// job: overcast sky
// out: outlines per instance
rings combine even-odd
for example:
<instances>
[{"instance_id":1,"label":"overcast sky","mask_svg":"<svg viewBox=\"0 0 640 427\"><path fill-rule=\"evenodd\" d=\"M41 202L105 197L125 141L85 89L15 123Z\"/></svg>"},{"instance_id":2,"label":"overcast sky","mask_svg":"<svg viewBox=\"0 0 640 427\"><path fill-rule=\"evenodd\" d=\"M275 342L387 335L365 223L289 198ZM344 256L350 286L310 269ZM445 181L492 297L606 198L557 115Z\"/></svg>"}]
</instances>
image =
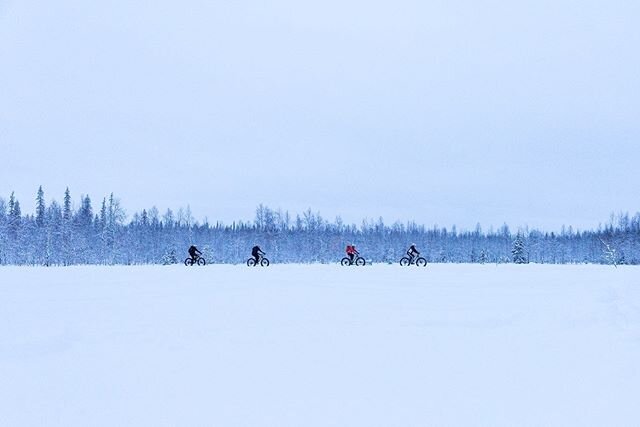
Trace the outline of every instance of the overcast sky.
<instances>
[{"instance_id":1,"label":"overcast sky","mask_svg":"<svg viewBox=\"0 0 640 427\"><path fill-rule=\"evenodd\" d=\"M495 1L469 0L411 1L188 0L174 1L0 0L0 198L15 191L25 211L33 211L36 188L43 184L47 198L60 200L67 185L76 201L81 194L90 194L97 208L102 197L113 191L129 213L155 205L161 210L190 205L195 217L216 220L252 219L258 203L297 212L310 207L332 220L339 214L349 223L368 217L472 228L475 224L529 226L556 229L563 224L584 228L606 221L611 211L640 211L640 24L640 1L575 0Z\"/></svg>"}]
</instances>

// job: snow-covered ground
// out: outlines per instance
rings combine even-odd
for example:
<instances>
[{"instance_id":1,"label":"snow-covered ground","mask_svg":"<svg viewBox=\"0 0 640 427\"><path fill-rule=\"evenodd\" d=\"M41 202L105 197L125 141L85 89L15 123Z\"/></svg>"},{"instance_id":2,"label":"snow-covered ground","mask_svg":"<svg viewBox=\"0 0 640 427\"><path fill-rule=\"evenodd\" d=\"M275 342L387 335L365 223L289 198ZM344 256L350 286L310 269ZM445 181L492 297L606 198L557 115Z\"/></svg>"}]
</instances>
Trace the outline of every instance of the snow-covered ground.
<instances>
[{"instance_id":1,"label":"snow-covered ground","mask_svg":"<svg viewBox=\"0 0 640 427\"><path fill-rule=\"evenodd\" d=\"M345 267L321 265L273 265L267 269L217 265L204 267L170 266L38 268L0 268L0 426L453 426L638 426L640 414L640 268L595 266L446 265L404 268L397 266Z\"/></svg>"}]
</instances>

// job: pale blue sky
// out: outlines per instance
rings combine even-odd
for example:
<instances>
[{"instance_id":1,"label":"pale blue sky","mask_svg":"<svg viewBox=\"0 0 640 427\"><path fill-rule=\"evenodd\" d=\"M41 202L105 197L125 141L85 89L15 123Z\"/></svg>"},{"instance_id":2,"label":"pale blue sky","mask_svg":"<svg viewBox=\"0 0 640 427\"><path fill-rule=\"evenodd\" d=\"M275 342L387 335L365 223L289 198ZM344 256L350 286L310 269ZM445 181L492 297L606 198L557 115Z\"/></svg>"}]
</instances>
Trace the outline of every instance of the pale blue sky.
<instances>
[{"instance_id":1,"label":"pale blue sky","mask_svg":"<svg viewBox=\"0 0 640 427\"><path fill-rule=\"evenodd\" d=\"M562 224L593 228L613 211L640 211L637 162L640 158L640 2L632 1L374 1L172 1L0 0L0 196L5 197L14 189L26 211L32 209L36 188L42 183L49 198L60 200L67 184L77 200L81 193L91 195L96 206L101 197L113 191L130 213L155 204L161 210L190 205L196 217L214 220L252 219L258 202L296 212L311 207L330 219L340 214L347 222L360 222L361 218L382 216L388 221L414 219L421 223L472 228L478 220L484 227L506 223L556 229Z\"/></svg>"}]
</instances>

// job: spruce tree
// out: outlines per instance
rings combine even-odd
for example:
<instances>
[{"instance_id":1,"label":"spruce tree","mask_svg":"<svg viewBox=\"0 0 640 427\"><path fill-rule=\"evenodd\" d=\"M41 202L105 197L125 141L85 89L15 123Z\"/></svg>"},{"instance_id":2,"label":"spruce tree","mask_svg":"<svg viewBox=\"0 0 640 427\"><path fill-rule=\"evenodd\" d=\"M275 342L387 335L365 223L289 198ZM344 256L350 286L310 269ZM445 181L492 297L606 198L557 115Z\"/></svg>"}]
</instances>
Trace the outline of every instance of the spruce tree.
<instances>
[{"instance_id":1,"label":"spruce tree","mask_svg":"<svg viewBox=\"0 0 640 427\"><path fill-rule=\"evenodd\" d=\"M38 264L49 265L47 258L47 241L46 218L46 209L44 196L44 192L41 185L37 190L36 200L35 231L30 243L34 245L33 253Z\"/></svg>"},{"instance_id":2,"label":"spruce tree","mask_svg":"<svg viewBox=\"0 0 640 427\"><path fill-rule=\"evenodd\" d=\"M74 262L73 251L73 244L74 242L72 230L72 215L71 198L68 186L65 191L62 215L62 227L61 231L62 237L62 256L64 265L70 265Z\"/></svg>"},{"instance_id":3,"label":"spruce tree","mask_svg":"<svg viewBox=\"0 0 640 427\"><path fill-rule=\"evenodd\" d=\"M13 192L11 193L9 204L9 215L8 220L9 232L9 236L14 240L18 238L18 231L21 225L22 220L20 204L18 200L15 197Z\"/></svg>"},{"instance_id":4,"label":"spruce tree","mask_svg":"<svg viewBox=\"0 0 640 427\"><path fill-rule=\"evenodd\" d=\"M62 261L61 257L63 249L62 238L62 225L63 221L62 216L62 210L60 206L56 201L52 201L47 209L46 220L46 235L45 258L45 265L60 264Z\"/></svg>"},{"instance_id":5,"label":"spruce tree","mask_svg":"<svg viewBox=\"0 0 640 427\"><path fill-rule=\"evenodd\" d=\"M38 227L43 227L45 223L45 213L46 209L45 205L44 192L41 185L37 191L36 202L36 223Z\"/></svg>"},{"instance_id":6,"label":"spruce tree","mask_svg":"<svg viewBox=\"0 0 640 427\"><path fill-rule=\"evenodd\" d=\"M525 246L523 236L519 233L518 233L515 240L513 244L512 254L513 262L517 264L523 264L528 262L525 255Z\"/></svg>"},{"instance_id":7,"label":"spruce tree","mask_svg":"<svg viewBox=\"0 0 640 427\"><path fill-rule=\"evenodd\" d=\"M65 191L63 209L63 219L66 223L71 221L72 214L71 207L71 198L69 188L67 187Z\"/></svg>"},{"instance_id":8,"label":"spruce tree","mask_svg":"<svg viewBox=\"0 0 640 427\"><path fill-rule=\"evenodd\" d=\"M6 264L7 240L7 207L6 203L4 199L0 197L0 265Z\"/></svg>"}]
</instances>

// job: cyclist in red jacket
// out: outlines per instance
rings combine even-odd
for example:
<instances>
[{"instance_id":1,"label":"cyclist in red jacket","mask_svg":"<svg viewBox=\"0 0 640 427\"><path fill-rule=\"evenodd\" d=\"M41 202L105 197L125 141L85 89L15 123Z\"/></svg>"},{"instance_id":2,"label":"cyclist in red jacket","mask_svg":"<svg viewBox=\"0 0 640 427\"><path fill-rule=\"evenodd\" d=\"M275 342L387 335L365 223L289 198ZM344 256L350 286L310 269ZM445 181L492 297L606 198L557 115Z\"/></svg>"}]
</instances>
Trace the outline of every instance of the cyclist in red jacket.
<instances>
[{"instance_id":1,"label":"cyclist in red jacket","mask_svg":"<svg viewBox=\"0 0 640 427\"><path fill-rule=\"evenodd\" d=\"M359 253L356 249L354 244L348 244L346 248L346 253L350 260L350 263L353 264L354 259L355 255L359 255Z\"/></svg>"}]
</instances>

